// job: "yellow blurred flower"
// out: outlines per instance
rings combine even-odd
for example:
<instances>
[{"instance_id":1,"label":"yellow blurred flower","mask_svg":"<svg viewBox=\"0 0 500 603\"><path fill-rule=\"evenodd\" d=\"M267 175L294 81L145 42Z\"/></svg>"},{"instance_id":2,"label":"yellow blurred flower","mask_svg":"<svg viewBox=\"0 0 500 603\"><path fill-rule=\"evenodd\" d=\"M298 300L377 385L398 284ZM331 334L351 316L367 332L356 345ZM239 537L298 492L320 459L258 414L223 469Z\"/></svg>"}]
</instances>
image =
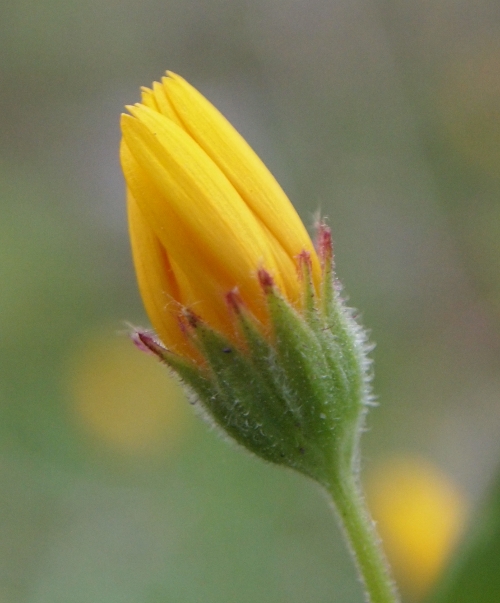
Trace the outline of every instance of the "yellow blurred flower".
<instances>
[{"instance_id":1,"label":"yellow blurred flower","mask_svg":"<svg viewBox=\"0 0 500 603\"><path fill-rule=\"evenodd\" d=\"M173 451L182 440L186 432L190 415L186 405L182 403L184 395L179 385L156 363L151 362L146 355L137 354L127 338L108 333L95 337L91 337L80 346L76 345L74 355L70 361L68 376L68 392L73 411L79 424L88 432L118 452L136 455L154 455L163 450Z\"/></svg>"},{"instance_id":2,"label":"yellow blurred flower","mask_svg":"<svg viewBox=\"0 0 500 603\"><path fill-rule=\"evenodd\" d=\"M243 302L260 321L266 323L268 319L265 301L256 273L261 267L269 272L285 297L296 307L300 304L300 284L297 277L296 256L304 250L311 255L313 279L317 287L320 279L320 267L316 253L304 226L282 189L258 157L231 125L201 94L180 77L168 72L161 82L155 82L151 89L143 88L141 103L128 108L131 115L123 115L121 122L123 136L120 156L127 187L129 223L134 261L142 297L151 322L165 345L174 351L193 358L197 357L179 327L180 308L190 307L213 328L230 337L234 337L234 327L224 299L225 294L237 287Z\"/></svg>"},{"instance_id":3,"label":"yellow blurred flower","mask_svg":"<svg viewBox=\"0 0 500 603\"><path fill-rule=\"evenodd\" d=\"M464 498L448 477L431 464L418 458L398 458L387 461L379 466L372 474L367 484L367 497L388 557L400 586L413 598L420 599L429 589L443 568L463 527L466 516L467 506Z\"/></svg>"}]
</instances>

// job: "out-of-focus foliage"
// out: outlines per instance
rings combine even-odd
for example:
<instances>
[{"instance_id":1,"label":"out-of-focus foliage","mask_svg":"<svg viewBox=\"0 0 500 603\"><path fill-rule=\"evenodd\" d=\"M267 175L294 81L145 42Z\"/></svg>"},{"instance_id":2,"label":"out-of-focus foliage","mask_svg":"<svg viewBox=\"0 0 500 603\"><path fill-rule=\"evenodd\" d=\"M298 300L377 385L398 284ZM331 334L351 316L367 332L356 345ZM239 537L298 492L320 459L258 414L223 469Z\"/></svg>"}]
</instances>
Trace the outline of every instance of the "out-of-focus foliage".
<instances>
[{"instance_id":1,"label":"out-of-focus foliage","mask_svg":"<svg viewBox=\"0 0 500 603\"><path fill-rule=\"evenodd\" d=\"M497 0L363 1L297 0L162 0L126 1L24 0L3 3L0 29L0 395L0 600L10 603L217 602L358 602L363 595L323 498L306 481L264 465L225 444L202 424L153 360L126 346L125 321L145 324L131 263L125 218L123 184L118 163L119 115L124 104L139 100L139 86L154 81L168 68L184 75L232 120L277 176L308 225L317 209L330 217L340 278L375 342L375 389L381 406L371 412L363 442L363 467L368 471L380 456L419 455L432 461L474 504L480 499L500 457L500 269L500 215L499 122L500 25ZM490 563L500 562L492 546Z\"/></svg>"},{"instance_id":2,"label":"out-of-focus foliage","mask_svg":"<svg viewBox=\"0 0 500 603\"><path fill-rule=\"evenodd\" d=\"M497 603L500 591L500 482L498 478L485 503L478 508L478 512L471 525L471 529L459 551L457 551L456 558L443 578L441 584L429 601L435 603Z\"/></svg>"}]
</instances>

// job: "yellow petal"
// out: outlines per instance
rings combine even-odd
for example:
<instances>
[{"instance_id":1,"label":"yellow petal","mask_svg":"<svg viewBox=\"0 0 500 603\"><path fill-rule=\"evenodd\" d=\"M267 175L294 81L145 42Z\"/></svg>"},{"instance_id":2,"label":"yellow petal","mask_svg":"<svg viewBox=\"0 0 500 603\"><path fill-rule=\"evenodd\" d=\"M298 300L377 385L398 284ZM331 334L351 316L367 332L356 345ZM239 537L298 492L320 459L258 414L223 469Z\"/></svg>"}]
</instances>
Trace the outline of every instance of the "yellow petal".
<instances>
[{"instance_id":1,"label":"yellow petal","mask_svg":"<svg viewBox=\"0 0 500 603\"><path fill-rule=\"evenodd\" d=\"M146 87L141 87L141 100L144 105L150 108L155 111L160 112L158 105L156 101L155 96L152 90Z\"/></svg>"},{"instance_id":2,"label":"yellow petal","mask_svg":"<svg viewBox=\"0 0 500 603\"><path fill-rule=\"evenodd\" d=\"M227 291L237 286L248 305L261 316L263 303L254 271L261 265L274 275L278 285L282 287L282 279L275 262L272 247L258 221L219 169L188 135L171 121L143 106L130 108L136 118L124 115L121 120L124 139L138 166L131 166L121 158L125 177L145 217L163 244L185 273L190 275L199 272L198 263L210 266L209 274ZM175 257L171 237L179 238L179 227L183 234L183 250L180 257ZM186 246L195 247L194 262L187 260ZM150 182L159 193L152 196L143 193Z\"/></svg>"},{"instance_id":3,"label":"yellow petal","mask_svg":"<svg viewBox=\"0 0 500 603\"><path fill-rule=\"evenodd\" d=\"M314 281L319 284L320 276L319 262L307 231L288 198L267 168L247 143L235 129L205 97L178 75L168 72L169 77L162 80L168 97L184 128L217 165L226 176L252 211L266 226L286 252L293 260L303 249L311 253Z\"/></svg>"},{"instance_id":4,"label":"yellow petal","mask_svg":"<svg viewBox=\"0 0 500 603\"><path fill-rule=\"evenodd\" d=\"M166 95L164 87L158 82L153 82L153 92L158 108L158 112L160 113L178 125L182 125L170 102Z\"/></svg>"},{"instance_id":5,"label":"yellow petal","mask_svg":"<svg viewBox=\"0 0 500 603\"><path fill-rule=\"evenodd\" d=\"M224 296L235 284L223 286L213 275L209 258L201 252L196 242L177 219L157 188L153 185L132 155L126 144L123 140L120 149L120 157L129 190L139 208L139 200L142 201L140 212L150 232L154 234L160 247L168 250L168 257L178 288L175 294L168 288L169 295L177 300L181 304L189 307L215 328L229 336L233 335L233 325L224 303ZM148 211L150 204L160 204L164 202L163 213L163 222L158 224ZM252 305L253 310L261 321L266 318L266 314L260 291ZM148 253L156 253L144 246L140 251L144 264L143 269L150 281L154 277L148 271ZM161 299L161 288L165 287L160 274L155 282L149 285L150 295L154 296L156 291ZM145 304L152 323L156 330L160 332L161 319L153 308L150 312L148 304Z\"/></svg>"},{"instance_id":6,"label":"yellow petal","mask_svg":"<svg viewBox=\"0 0 500 603\"><path fill-rule=\"evenodd\" d=\"M294 259L290 258L271 232L267 228L264 224L261 224L267 240L268 245L273 254L274 259L276 263L278 279L274 279L279 286L282 294L297 308L301 302L301 285L298 276L297 267Z\"/></svg>"},{"instance_id":7,"label":"yellow petal","mask_svg":"<svg viewBox=\"0 0 500 603\"><path fill-rule=\"evenodd\" d=\"M127 204L130 236L134 263L141 295L149 317L155 329L166 346L176 352L193 356L193 350L179 328L178 317L181 302L179 288L168 257L165 251L143 217L130 191L127 192Z\"/></svg>"}]
</instances>

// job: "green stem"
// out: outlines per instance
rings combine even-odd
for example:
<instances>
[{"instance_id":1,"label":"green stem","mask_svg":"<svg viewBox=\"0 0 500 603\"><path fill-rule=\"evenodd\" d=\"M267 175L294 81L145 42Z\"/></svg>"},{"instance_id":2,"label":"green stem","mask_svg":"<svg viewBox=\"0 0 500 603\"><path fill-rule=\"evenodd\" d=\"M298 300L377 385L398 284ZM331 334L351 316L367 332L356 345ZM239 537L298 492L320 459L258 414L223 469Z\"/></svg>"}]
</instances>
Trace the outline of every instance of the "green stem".
<instances>
[{"instance_id":1,"label":"green stem","mask_svg":"<svg viewBox=\"0 0 500 603\"><path fill-rule=\"evenodd\" d=\"M381 547L381 542L367 508L359 485L351 475L345 475L340 479L334 479L328 489L334 504L365 589L367 603L399 603L400 599L393 581L390 575L389 567Z\"/></svg>"}]
</instances>

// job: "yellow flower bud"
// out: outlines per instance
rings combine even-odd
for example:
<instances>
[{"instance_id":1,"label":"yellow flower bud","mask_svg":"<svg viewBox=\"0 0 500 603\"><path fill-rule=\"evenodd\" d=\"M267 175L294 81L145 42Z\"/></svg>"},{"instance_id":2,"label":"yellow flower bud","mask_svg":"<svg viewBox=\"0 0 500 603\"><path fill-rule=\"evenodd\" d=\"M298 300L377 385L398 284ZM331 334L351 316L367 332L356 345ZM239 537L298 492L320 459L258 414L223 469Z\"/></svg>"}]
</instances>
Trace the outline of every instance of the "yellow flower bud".
<instances>
[{"instance_id":1,"label":"yellow flower bud","mask_svg":"<svg viewBox=\"0 0 500 603\"><path fill-rule=\"evenodd\" d=\"M296 268L296 257L303 251L310 253L312 278L317 289L321 276L318 258L304 226L282 189L255 153L231 125L202 95L179 76L170 73L160 82L154 82L152 89L143 89L142 102L128 108L131 115L123 115L121 122L123 137L120 156L127 187L128 209L133 256L142 297L152 324L165 344L179 354L197 358L178 323L182 308L189 307L213 328L233 338L234 327L223 296L236 287L244 303L257 319L266 324L269 316L256 272L262 268L269 272L284 296L295 308L300 306L301 289Z\"/></svg>"}]
</instances>

